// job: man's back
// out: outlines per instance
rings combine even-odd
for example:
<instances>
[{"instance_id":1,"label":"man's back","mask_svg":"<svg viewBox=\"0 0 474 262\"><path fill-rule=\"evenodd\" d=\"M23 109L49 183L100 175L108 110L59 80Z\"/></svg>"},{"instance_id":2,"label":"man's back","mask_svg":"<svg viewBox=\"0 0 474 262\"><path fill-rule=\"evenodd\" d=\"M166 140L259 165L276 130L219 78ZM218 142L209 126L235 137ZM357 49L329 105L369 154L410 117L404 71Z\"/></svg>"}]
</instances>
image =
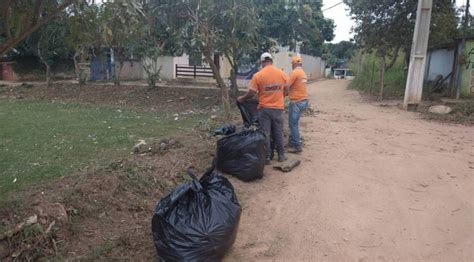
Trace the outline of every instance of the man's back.
<instances>
[{"instance_id":1,"label":"man's back","mask_svg":"<svg viewBox=\"0 0 474 262\"><path fill-rule=\"evenodd\" d=\"M255 74L250 83L250 89L258 92L259 102L259 108L284 109L284 93L287 80L285 73L281 70L277 68L272 65L268 65L256 74Z\"/></svg>"}]
</instances>

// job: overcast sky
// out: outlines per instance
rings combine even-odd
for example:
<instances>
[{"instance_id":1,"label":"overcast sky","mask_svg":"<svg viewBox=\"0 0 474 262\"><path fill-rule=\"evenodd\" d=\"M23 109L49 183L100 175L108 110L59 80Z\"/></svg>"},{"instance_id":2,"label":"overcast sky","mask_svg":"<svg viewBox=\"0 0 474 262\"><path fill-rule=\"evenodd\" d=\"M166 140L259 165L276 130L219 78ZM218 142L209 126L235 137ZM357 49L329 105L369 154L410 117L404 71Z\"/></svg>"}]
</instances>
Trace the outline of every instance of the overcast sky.
<instances>
[{"instance_id":1,"label":"overcast sky","mask_svg":"<svg viewBox=\"0 0 474 262\"><path fill-rule=\"evenodd\" d=\"M336 27L335 32L335 39L331 42L335 43L352 38L351 28L355 23L350 19L349 14L348 8L345 4L341 4L324 12L325 17L333 19L335 22ZM323 0L323 10L324 10L341 2L343 2L339 0ZM462 6L466 4L466 0L457 0L457 6ZM471 13L474 13L474 4L470 7Z\"/></svg>"}]
</instances>

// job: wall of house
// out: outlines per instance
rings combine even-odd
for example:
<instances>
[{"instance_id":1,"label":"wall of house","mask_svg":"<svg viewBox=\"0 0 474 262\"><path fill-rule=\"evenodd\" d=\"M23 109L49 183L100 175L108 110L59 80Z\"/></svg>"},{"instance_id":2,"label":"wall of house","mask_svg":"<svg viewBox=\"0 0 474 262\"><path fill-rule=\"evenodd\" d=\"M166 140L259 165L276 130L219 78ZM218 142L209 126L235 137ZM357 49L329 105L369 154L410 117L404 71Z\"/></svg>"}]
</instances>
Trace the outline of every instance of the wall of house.
<instances>
[{"instance_id":1,"label":"wall of house","mask_svg":"<svg viewBox=\"0 0 474 262\"><path fill-rule=\"evenodd\" d=\"M160 74L160 78L166 80L172 79L174 75L174 67L173 65L174 61L174 57L168 56L163 56L158 58L158 61L157 66L162 68L161 69ZM151 62L151 58L144 58L142 63L149 63ZM147 79L147 74L144 69L143 72L143 79Z\"/></svg>"},{"instance_id":2,"label":"wall of house","mask_svg":"<svg viewBox=\"0 0 474 262\"><path fill-rule=\"evenodd\" d=\"M4 63L0 63L0 80L9 81L16 81L19 79L17 75L14 71L13 69L12 62L2 62Z\"/></svg>"},{"instance_id":3,"label":"wall of house","mask_svg":"<svg viewBox=\"0 0 474 262\"><path fill-rule=\"evenodd\" d=\"M467 58L465 64L462 68L462 78L461 85L462 83L461 92L464 97L465 96L470 96L474 95L474 69L473 71L474 65L474 40L468 40L466 44L466 46L465 53Z\"/></svg>"},{"instance_id":4,"label":"wall of house","mask_svg":"<svg viewBox=\"0 0 474 262\"><path fill-rule=\"evenodd\" d=\"M138 80L143 79L143 69L141 61L125 61L122 68L121 75L121 80ZM116 72L118 73L119 68L118 67L118 62L116 65Z\"/></svg>"},{"instance_id":5,"label":"wall of house","mask_svg":"<svg viewBox=\"0 0 474 262\"><path fill-rule=\"evenodd\" d=\"M438 75L442 75L444 78L452 72L452 67L454 60L454 49L448 50L450 49L440 49L438 50L434 50L430 51L429 63L427 63L425 77L425 81L434 81ZM449 78L446 82L449 83Z\"/></svg>"},{"instance_id":6,"label":"wall of house","mask_svg":"<svg viewBox=\"0 0 474 262\"><path fill-rule=\"evenodd\" d=\"M220 73L223 79L225 80L229 78L230 78L230 73L232 68L230 63L229 63L227 59L226 59L222 56L221 55L220 62Z\"/></svg>"}]
</instances>

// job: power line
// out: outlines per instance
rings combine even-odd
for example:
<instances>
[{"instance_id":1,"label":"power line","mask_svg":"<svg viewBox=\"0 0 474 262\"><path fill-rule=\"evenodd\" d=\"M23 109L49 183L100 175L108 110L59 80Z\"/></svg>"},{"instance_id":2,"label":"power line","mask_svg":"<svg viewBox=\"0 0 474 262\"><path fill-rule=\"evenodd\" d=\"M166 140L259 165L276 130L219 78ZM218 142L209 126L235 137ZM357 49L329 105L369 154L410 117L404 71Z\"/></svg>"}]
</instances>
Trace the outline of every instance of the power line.
<instances>
[{"instance_id":1,"label":"power line","mask_svg":"<svg viewBox=\"0 0 474 262\"><path fill-rule=\"evenodd\" d=\"M338 6L344 3L342 1L340 2L339 3L327 8L321 11L324 12Z\"/></svg>"}]
</instances>

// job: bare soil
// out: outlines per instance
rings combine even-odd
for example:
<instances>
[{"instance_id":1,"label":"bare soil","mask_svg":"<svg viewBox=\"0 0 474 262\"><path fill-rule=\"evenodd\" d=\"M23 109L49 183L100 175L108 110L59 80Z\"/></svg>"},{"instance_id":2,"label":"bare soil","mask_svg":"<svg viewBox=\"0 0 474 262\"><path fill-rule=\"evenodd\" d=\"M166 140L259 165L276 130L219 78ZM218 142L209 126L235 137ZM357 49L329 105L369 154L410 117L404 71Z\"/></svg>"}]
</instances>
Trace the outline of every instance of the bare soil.
<instances>
[{"instance_id":1,"label":"bare soil","mask_svg":"<svg viewBox=\"0 0 474 262\"><path fill-rule=\"evenodd\" d=\"M303 117L302 130L306 145L303 154L291 157L302 160L302 164L291 173L287 174L267 169L264 179L256 183L245 184L233 179L243 210L237 241L226 261L468 261L474 261L474 182L474 127L425 121L421 114L403 111L395 106L380 106L375 103L369 104L356 92L346 90L347 82L339 80L330 80L310 85L312 106L320 111L315 117Z\"/></svg>"}]
</instances>

